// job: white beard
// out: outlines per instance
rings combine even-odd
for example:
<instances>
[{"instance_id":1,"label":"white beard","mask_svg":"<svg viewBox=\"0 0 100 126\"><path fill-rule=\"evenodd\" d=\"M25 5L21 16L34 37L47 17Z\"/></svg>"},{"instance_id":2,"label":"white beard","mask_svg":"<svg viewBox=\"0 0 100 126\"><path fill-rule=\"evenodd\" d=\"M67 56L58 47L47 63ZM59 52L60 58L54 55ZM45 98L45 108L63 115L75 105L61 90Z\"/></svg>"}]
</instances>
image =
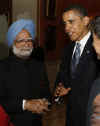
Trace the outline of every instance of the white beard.
<instances>
[{"instance_id":1,"label":"white beard","mask_svg":"<svg viewBox=\"0 0 100 126\"><path fill-rule=\"evenodd\" d=\"M33 50L33 47L26 47L16 48L15 44L14 46L13 44L12 50L13 52L16 56L24 58L25 57L29 57L31 54Z\"/></svg>"}]
</instances>

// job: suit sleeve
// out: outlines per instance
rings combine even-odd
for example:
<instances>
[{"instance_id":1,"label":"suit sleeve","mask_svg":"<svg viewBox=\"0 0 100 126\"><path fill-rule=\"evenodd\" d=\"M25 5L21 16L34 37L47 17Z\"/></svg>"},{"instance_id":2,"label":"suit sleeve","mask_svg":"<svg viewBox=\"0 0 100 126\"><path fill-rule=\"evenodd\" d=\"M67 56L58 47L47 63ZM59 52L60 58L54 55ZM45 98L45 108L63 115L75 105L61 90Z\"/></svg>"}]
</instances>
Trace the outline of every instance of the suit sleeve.
<instances>
[{"instance_id":1,"label":"suit sleeve","mask_svg":"<svg viewBox=\"0 0 100 126\"><path fill-rule=\"evenodd\" d=\"M6 83L6 79L5 78L7 77L6 72L6 65L3 65L5 64L0 62L0 104L2 105L6 112L14 113L12 112L16 113L22 111L23 111L22 106L22 101L23 99L19 96L9 96L8 92L7 94Z\"/></svg>"},{"instance_id":2,"label":"suit sleeve","mask_svg":"<svg viewBox=\"0 0 100 126\"><path fill-rule=\"evenodd\" d=\"M63 56L61 60L61 64L60 65L59 70L56 77L55 86L56 87L58 83L61 83L59 82L63 83L66 88L70 86L69 77L69 71L70 65L69 67L70 63L69 65L68 54L68 50L69 50L67 46L65 49L64 47L64 51Z\"/></svg>"},{"instance_id":3,"label":"suit sleeve","mask_svg":"<svg viewBox=\"0 0 100 126\"><path fill-rule=\"evenodd\" d=\"M41 70L41 77L40 84L41 92L41 96L48 99L51 97L50 87L47 73L46 69L46 65L43 63Z\"/></svg>"}]
</instances>

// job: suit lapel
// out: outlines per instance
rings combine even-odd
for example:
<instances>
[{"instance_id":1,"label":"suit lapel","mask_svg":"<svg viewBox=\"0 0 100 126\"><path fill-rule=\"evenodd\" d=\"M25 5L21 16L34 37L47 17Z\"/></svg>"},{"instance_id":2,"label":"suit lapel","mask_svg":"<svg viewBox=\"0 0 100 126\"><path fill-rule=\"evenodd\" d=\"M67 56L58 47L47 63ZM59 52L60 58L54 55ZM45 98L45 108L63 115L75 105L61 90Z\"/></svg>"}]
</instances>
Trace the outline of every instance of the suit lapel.
<instances>
[{"instance_id":1,"label":"suit lapel","mask_svg":"<svg viewBox=\"0 0 100 126\"><path fill-rule=\"evenodd\" d=\"M92 44L93 40L92 35L91 35L87 42L85 46L82 54L80 58L80 61L79 62L85 58L86 58L86 56L91 54L92 46Z\"/></svg>"},{"instance_id":2,"label":"suit lapel","mask_svg":"<svg viewBox=\"0 0 100 126\"><path fill-rule=\"evenodd\" d=\"M71 49L71 54L70 52L71 56L70 57L72 58L74 48L75 44L75 42L72 42L72 43L70 51Z\"/></svg>"}]
</instances>

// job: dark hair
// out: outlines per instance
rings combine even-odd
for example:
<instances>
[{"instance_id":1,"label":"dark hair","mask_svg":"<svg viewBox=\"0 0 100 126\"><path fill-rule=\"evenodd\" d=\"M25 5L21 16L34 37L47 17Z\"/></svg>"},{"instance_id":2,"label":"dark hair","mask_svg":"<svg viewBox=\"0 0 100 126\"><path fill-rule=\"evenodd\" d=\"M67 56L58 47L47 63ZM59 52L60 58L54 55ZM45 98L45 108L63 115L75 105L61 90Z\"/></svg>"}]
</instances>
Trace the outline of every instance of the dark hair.
<instances>
[{"instance_id":1,"label":"dark hair","mask_svg":"<svg viewBox=\"0 0 100 126\"><path fill-rule=\"evenodd\" d=\"M99 39L100 37L100 16L96 16L91 22L91 29L93 33L95 33L98 37Z\"/></svg>"},{"instance_id":2,"label":"dark hair","mask_svg":"<svg viewBox=\"0 0 100 126\"><path fill-rule=\"evenodd\" d=\"M84 17L87 16L88 16L88 12L87 12L86 8L85 8L81 5L77 4L73 4L71 5L67 8L64 9L64 12L71 11L69 10L74 10L78 12L79 12L80 16Z\"/></svg>"}]
</instances>

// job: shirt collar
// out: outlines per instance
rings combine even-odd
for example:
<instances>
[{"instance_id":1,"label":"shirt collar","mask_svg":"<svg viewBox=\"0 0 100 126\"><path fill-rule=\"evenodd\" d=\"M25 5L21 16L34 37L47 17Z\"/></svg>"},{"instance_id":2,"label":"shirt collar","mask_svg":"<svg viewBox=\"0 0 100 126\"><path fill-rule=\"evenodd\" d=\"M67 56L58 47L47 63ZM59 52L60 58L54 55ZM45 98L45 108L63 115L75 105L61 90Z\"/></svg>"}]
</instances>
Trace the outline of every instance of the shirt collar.
<instances>
[{"instance_id":1,"label":"shirt collar","mask_svg":"<svg viewBox=\"0 0 100 126\"><path fill-rule=\"evenodd\" d=\"M91 34L90 30L80 41L76 41L76 43L80 43L81 46L84 47L89 38Z\"/></svg>"}]
</instances>

